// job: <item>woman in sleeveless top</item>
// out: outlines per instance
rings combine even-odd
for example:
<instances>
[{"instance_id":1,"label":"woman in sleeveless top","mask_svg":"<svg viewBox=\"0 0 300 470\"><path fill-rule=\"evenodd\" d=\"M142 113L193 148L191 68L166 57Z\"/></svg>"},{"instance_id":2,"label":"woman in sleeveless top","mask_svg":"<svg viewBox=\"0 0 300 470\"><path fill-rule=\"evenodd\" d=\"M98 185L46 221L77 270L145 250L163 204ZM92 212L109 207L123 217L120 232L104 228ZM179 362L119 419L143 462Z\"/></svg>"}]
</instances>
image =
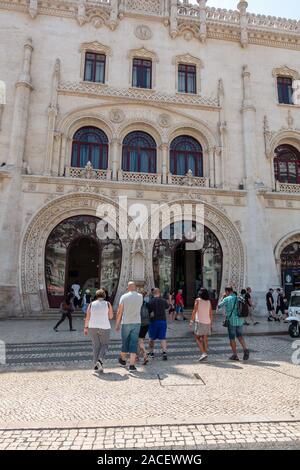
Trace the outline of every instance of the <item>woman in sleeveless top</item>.
<instances>
[{"instance_id":1,"label":"woman in sleeveless top","mask_svg":"<svg viewBox=\"0 0 300 470\"><path fill-rule=\"evenodd\" d=\"M205 289L201 289L200 293L200 297L196 299L191 319L190 325L194 325L194 332L195 338L201 352L200 361L207 359L208 355L208 336L211 335L212 319L212 307L211 303L209 299L209 292Z\"/></svg>"},{"instance_id":2,"label":"woman in sleeveless top","mask_svg":"<svg viewBox=\"0 0 300 470\"><path fill-rule=\"evenodd\" d=\"M97 371L103 372L103 363L108 347L110 336L111 327L110 322L113 318L113 312L111 304L105 300L106 296L105 290L101 289L96 292L96 300L89 305L87 311L85 322L84 333L86 335L90 335L92 341L94 362L94 370Z\"/></svg>"}]
</instances>

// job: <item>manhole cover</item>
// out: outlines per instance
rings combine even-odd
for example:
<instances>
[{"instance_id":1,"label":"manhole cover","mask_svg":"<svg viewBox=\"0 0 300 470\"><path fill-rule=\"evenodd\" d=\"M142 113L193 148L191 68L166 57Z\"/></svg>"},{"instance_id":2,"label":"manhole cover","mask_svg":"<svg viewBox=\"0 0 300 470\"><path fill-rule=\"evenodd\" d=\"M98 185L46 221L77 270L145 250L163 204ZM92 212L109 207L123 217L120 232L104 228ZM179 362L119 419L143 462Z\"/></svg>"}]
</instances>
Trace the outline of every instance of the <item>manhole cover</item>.
<instances>
[{"instance_id":1,"label":"manhole cover","mask_svg":"<svg viewBox=\"0 0 300 470\"><path fill-rule=\"evenodd\" d=\"M183 375L179 374L167 374L159 373L161 374L157 374L158 379L162 387L179 386L195 386L206 385L202 378L201 377L198 373Z\"/></svg>"}]
</instances>

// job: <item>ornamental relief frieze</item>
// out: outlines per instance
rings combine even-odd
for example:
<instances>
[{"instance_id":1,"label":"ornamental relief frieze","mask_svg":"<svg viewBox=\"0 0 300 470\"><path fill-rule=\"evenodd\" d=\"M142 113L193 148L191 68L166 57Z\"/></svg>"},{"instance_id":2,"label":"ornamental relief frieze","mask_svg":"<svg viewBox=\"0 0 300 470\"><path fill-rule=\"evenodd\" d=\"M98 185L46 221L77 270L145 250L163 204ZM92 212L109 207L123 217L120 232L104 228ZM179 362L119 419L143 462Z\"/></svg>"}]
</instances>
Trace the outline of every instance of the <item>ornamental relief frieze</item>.
<instances>
[{"instance_id":1,"label":"ornamental relief frieze","mask_svg":"<svg viewBox=\"0 0 300 470\"><path fill-rule=\"evenodd\" d=\"M157 92L153 90L151 90L150 94L148 90L141 90L126 88L102 87L104 86L93 83L81 82L59 81L58 92L64 94L72 94L94 97L96 98L100 96L106 97L119 98L144 102L180 105L184 105L206 107L218 110L219 108L219 101L217 97L207 97L200 95L194 95L190 96L186 95L170 94Z\"/></svg>"},{"instance_id":2,"label":"ornamental relief frieze","mask_svg":"<svg viewBox=\"0 0 300 470\"><path fill-rule=\"evenodd\" d=\"M151 37L151 33L143 23L143 20L150 16L157 18L164 27L169 27L170 37L182 36L187 42L194 38L202 43L208 38L238 42L243 47L252 44L296 50L300 50L300 40L299 36L300 22L296 20L254 14L247 12L247 2L239 2L235 11L203 6L202 2L197 5L190 2L184 2L169 4L163 0L99 0L95 1L91 0L54 0L50 2L46 0L32 0L28 1L10 0L0 1L0 9L19 11L27 15L35 22L38 15L44 15L62 17L77 21L80 28L87 23L92 25L97 29L105 25L112 30L116 29L120 21L124 21L129 16L134 16L141 19L141 24L135 34L142 40L146 41Z\"/></svg>"}]
</instances>

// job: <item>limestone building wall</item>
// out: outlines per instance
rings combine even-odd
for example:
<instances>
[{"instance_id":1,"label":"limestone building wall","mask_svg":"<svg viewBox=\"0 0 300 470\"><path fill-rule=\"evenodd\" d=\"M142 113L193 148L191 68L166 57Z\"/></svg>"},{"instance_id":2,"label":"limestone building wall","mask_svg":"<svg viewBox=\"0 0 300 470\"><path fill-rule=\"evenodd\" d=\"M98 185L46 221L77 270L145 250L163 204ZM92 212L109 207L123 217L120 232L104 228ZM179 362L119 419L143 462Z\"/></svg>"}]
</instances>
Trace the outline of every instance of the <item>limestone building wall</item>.
<instances>
[{"instance_id":1,"label":"limestone building wall","mask_svg":"<svg viewBox=\"0 0 300 470\"><path fill-rule=\"evenodd\" d=\"M282 240L299 235L300 190L294 185L280 189L275 183L273 166L274 150L280 143L290 143L300 150L300 105L278 105L276 77L281 74L300 79L300 23L269 18L264 21L245 11L247 2L240 1L235 12L223 12L208 8L205 1L197 1L195 5L170 1L124 1L72 2L56 1L48 8L45 2L0 1L0 80L6 84L6 104L1 108L0 153L0 230L2 270L0 278L1 315L8 315L7 305L12 302L16 314L38 313L47 309L42 261L34 260L34 268L28 261L27 237L30 233L30 226L45 207L57 200L57 212L64 198L87 194L92 198L115 200L120 195L128 195L131 204L142 199L149 205L152 201L163 200L170 203L174 200L203 202L217 225L223 223L221 214L226 218L227 238L224 243L230 245L230 238L236 236L240 244L239 273L234 272L228 259L228 277L223 276L222 286L235 279L239 288L248 283L252 286L262 310L264 291L271 285L281 285L278 252ZM96 125L105 131L109 140L109 173L99 182L67 176L66 170L70 165L73 134L84 125ZM120 172L122 140L130 130L144 130L152 135L157 144L157 180L152 184L148 178L124 181ZM176 185L169 173L169 146L175 136L187 134L198 139L204 150L204 182L189 180ZM106 55L106 81L103 85L83 82L84 54L86 50L103 51ZM131 87L132 59L137 56L151 58L153 66L153 90L138 90ZM179 62L195 64L197 68L197 95L177 93L177 66ZM150 247L145 247L145 279L151 284L152 267L149 255ZM39 233L37 257L41 255L47 233ZM132 272L123 272L122 289ZM135 264L128 245L129 266ZM227 256L236 256L228 247ZM31 284L24 279L32 276ZM77 212L82 213L84 205Z\"/></svg>"}]
</instances>

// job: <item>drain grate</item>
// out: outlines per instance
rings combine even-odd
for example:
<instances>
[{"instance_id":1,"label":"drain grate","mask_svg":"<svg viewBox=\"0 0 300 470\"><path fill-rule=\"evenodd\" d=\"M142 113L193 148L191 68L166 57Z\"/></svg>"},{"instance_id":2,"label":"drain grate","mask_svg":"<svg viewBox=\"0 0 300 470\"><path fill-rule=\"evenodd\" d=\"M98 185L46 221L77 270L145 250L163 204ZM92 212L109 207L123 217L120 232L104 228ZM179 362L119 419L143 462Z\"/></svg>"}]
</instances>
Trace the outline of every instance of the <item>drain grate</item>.
<instances>
[{"instance_id":1,"label":"drain grate","mask_svg":"<svg viewBox=\"0 0 300 470\"><path fill-rule=\"evenodd\" d=\"M157 377L161 386L163 387L167 387L190 386L201 386L206 385L206 384L202 378L198 373L188 374L189 375L177 374L165 374L159 373L158 372Z\"/></svg>"}]
</instances>

